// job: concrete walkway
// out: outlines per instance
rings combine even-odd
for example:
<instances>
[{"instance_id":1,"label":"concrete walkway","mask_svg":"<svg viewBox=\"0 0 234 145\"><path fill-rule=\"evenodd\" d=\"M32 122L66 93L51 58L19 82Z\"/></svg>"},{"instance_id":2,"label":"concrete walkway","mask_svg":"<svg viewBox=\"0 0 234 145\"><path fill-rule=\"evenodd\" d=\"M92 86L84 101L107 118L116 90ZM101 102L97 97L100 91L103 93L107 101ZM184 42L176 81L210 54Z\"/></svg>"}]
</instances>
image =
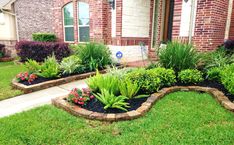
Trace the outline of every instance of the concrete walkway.
<instances>
[{"instance_id":1,"label":"concrete walkway","mask_svg":"<svg viewBox=\"0 0 234 145\"><path fill-rule=\"evenodd\" d=\"M87 87L85 80L81 80L79 81L78 81L62 85L50 88L36 92L30 93L31 94L26 94L9 99L1 101L0 102L0 118L5 117L11 115L37 107L48 104L51 104L51 99L58 97L64 96L68 94L73 88L83 88Z\"/></svg>"}]
</instances>

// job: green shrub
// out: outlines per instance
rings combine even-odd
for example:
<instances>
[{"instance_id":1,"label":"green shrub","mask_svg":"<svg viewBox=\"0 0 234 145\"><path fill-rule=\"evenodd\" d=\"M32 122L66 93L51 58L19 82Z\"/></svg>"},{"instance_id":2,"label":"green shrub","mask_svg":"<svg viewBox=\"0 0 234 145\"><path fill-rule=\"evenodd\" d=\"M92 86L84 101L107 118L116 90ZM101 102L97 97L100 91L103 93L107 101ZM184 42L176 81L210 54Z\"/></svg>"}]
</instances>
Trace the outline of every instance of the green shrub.
<instances>
[{"instance_id":1,"label":"green shrub","mask_svg":"<svg viewBox=\"0 0 234 145\"><path fill-rule=\"evenodd\" d=\"M146 69L152 69L156 68L161 67L161 64L158 62L154 63L152 63L148 65Z\"/></svg>"},{"instance_id":2,"label":"green shrub","mask_svg":"<svg viewBox=\"0 0 234 145\"><path fill-rule=\"evenodd\" d=\"M109 75L107 74L108 75L104 75L100 74L97 70L97 72L96 76L92 77L88 79L87 83L90 89L95 92L99 92L104 89L115 95L119 95L120 94L119 83L120 82L118 77Z\"/></svg>"},{"instance_id":3,"label":"green shrub","mask_svg":"<svg viewBox=\"0 0 234 145\"><path fill-rule=\"evenodd\" d=\"M154 76L158 76L160 78L161 82L161 87L165 87L173 85L175 82L176 84L176 77L175 72L171 69L167 69L159 67L157 68L156 68L148 70L146 71L154 73Z\"/></svg>"},{"instance_id":4,"label":"green shrub","mask_svg":"<svg viewBox=\"0 0 234 145\"><path fill-rule=\"evenodd\" d=\"M86 67L90 69L90 71L96 70L94 69L98 68L104 68L108 65L112 63L110 55L112 54L110 52L106 45L95 43L89 43L84 46L85 47L80 47L78 54L78 55L82 62L82 64L88 66Z\"/></svg>"},{"instance_id":5,"label":"green shrub","mask_svg":"<svg viewBox=\"0 0 234 145\"><path fill-rule=\"evenodd\" d=\"M115 76L119 78L119 79L123 79L126 75L128 73L136 69L134 68L126 68L118 69L117 67L111 66L113 67L108 67L107 72L109 74L113 76Z\"/></svg>"},{"instance_id":6,"label":"green shrub","mask_svg":"<svg viewBox=\"0 0 234 145\"><path fill-rule=\"evenodd\" d=\"M159 50L159 56L160 60L159 61L162 65L162 66L166 68L170 68L177 72L178 72L185 69L192 69L196 68L197 65L199 60L199 55L192 45L188 44L185 44L177 42L169 42L166 48Z\"/></svg>"},{"instance_id":7,"label":"green shrub","mask_svg":"<svg viewBox=\"0 0 234 145\"><path fill-rule=\"evenodd\" d=\"M29 59L27 62L26 61L24 65L25 67L31 75L33 72L35 74L39 73L41 70L41 65L37 62L34 60Z\"/></svg>"},{"instance_id":8,"label":"green shrub","mask_svg":"<svg viewBox=\"0 0 234 145\"><path fill-rule=\"evenodd\" d=\"M184 70L180 72L179 71L178 78L182 83L188 84L190 83L194 84L204 81L202 72L198 71L200 70L192 69L186 69L188 70Z\"/></svg>"},{"instance_id":9,"label":"green shrub","mask_svg":"<svg viewBox=\"0 0 234 145\"><path fill-rule=\"evenodd\" d=\"M234 94L234 64L230 64L232 65L229 65L223 68L223 70L221 72L221 81L222 83L228 91L232 94Z\"/></svg>"},{"instance_id":10,"label":"green shrub","mask_svg":"<svg viewBox=\"0 0 234 145\"><path fill-rule=\"evenodd\" d=\"M125 96L129 99L133 99L131 98L136 97L136 95L140 89L141 88L137 85L139 84L133 83L129 80L125 79L121 81L119 85L121 95L124 96Z\"/></svg>"},{"instance_id":11,"label":"green shrub","mask_svg":"<svg viewBox=\"0 0 234 145\"><path fill-rule=\"evenodd\" d=\"M224 66L232 63L234 59L233 60L233 56L227 56L225 51L222 49L212 52L209 52L203 55L202 60L205 66L204 65L205 69L209 69L215 67L224 67Z\"/></svg>"},{"instance_id":12,"label":"green shrub","mask_svg":"<svg viewBox=\"0 0 234 145\"><path fill-rule=\"evenodd\" d=\"M157 74L155 77L155 73L149 72L144 69L138 69L136 70L135 70L131 72L126 75L126 79L128 79L132 81L132 83L136 84L140 87L140 91L146 93L146 94L156 92L154 91L158 91L161 85L161 81L159 77L158 76Z\"/></svg>"},{"instance_id":13,"label":"green shrub","mask_svg":"<svg viewBox=\"0 0 234 145\"><path fill-rule=\"evenodd\" d=\"M33 33L32 36L34 41L43 42L55 42L56 40L57 39L55 34L49 33Z\"/></svg>"},{"instance_id":14,"label":"green shrub","mask_svg":"<svg viewBox=\"0 0 234 145\"><path fill-rule=\"evenodd\" d=\"M46 78L55 78L59 77L59 65L55 57L56 56L51 56L53 57L48 57L41 66L41 72L37 74L40 76Z\"/></svg>"},{"instance_id":15,"label":"green shrub","mask_svg":"<svg viewBox=\"0 0 234 145\"><path fill-rule=\"evenodd\" d=\"M221 73L223 67L219 68L220 67L214 67L209 69L208 68L207 75L208 80L213 80L220 81Z\"/></svg>"},{"instance_id":16,"label":"green shrub","mask_svg":"<svg viewBox=\"0 0 234 145\"><path fill-rule=\"evenodd\" d=\"M81 62L79 58L77 56L73 55L72 56L65 58L64 58L60 64L60 69L64 72L61 72L65 75L69 75L77 72L77 70L80 66Z\"/></svg>"},{"instance_id":17,"label":"green shrub","mask_svg":"<svg viewBox=\"0 0 234 145\"><path fill-rule=\"evenodd\" d=\"M114 95L115 94L109 92L108 90L104 89L102 89L101 92L102 93L94 94L97 99L105 105L104 108L105 109L111 108L115 108L120 109L124 111L128 111L127 110L126 108L130 107L127 105L129 105L125 100L128 98L124 96L118 96L118 97Z\"/></svg>"}]
</instances>

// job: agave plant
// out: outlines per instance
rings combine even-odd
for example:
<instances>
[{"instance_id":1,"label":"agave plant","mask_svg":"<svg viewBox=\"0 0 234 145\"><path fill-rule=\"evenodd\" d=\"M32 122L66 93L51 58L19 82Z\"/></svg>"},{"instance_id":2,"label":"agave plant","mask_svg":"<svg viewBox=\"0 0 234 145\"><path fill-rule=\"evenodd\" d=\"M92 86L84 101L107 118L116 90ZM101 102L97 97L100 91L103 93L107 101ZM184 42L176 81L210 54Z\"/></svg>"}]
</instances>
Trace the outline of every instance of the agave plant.
<instances>
[{"instance_id":1,"label":"agave plant","mask_svg":"<svg viewBox=\"0 0 234 145\"><path fill-rule=\"evenodd\" d=\"M118 97L114 95L115 94L109 92L108 90L104 89L102 89L101 92L102 93L94 94L97 99L105 105L104 108L105 110L109 108L114 108L119 109L124 111L128 111L127 110L126 108L130 107L128 106L129 104L124 100L128 99L127 97L123 96L118 96Z\"/></svg>"}]
</instances>

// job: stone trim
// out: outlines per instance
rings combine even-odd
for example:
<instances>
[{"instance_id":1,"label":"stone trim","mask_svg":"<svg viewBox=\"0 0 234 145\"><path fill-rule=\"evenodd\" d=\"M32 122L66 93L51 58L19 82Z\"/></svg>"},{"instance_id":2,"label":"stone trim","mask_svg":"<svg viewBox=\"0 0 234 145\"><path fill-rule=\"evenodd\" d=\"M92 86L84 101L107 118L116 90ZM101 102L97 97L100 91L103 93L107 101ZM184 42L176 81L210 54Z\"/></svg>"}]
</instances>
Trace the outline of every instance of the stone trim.
<instances>
[{"instance_id":1,"label":"stone trim","mask_svg":"<svg viewBox=\"0 0 234 145\"><path fill-rule=\"evenodd\" d=\"M41 83L33 85L28 86L20 83L18 83L16 79L13 79L12 83L12 87L15 89L17 89L23 91L25 94L30 93L44 89L48 89L47 88L56 86L72 82L79 80L85 79L95 75L97 73L95 72L90 72L88 73L80 74L64 78L62 78L54 80L48 81ZM107 69L101 71L98 71L102 74L106 73L107 71ZM116 67L119 68L123 68L123 66L118 66L120 67Z\"/></svg>"},{"instance_id":2,"label":"stone trim","mask_svg":"<svg viewBox=\"0 0 234 145\"><path fill-rule=\"evenodd\" d=\"M87 119L103 121L111 122L129 120L135 119L144 116L158 100L173 92L182 91L193 91L204 92L210 94L225 108L230 111L234 112L234 103L233 103L220 91L214 88L203 87L195 86L181 87L183 86L174 86L176 87L165 88L156 93L152 94L147 100L147 101L140 106L137 110L129 111L131 112L112 114L100 113L87 110L80 107L76 105L74 105L66 101L67 96L63 96L58 98L53 99L52 102L53 105L66 111L75 116L78 116L83 117Z\"/></svg>"}]
</instances>

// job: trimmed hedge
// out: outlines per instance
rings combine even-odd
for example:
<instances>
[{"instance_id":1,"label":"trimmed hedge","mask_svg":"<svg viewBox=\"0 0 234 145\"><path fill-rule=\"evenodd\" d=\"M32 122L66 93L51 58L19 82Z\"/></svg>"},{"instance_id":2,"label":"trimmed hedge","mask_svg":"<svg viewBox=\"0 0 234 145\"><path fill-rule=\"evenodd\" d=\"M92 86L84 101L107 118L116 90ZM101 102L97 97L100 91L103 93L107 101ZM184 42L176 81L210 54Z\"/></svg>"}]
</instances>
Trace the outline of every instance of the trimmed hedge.
<instances>
[{"instance_id":1,"label":"trimmed hedge","mask_svg":"<svg viewBox=\"0 0 234 145\"><path fill-rule=\"evenodd\" d=\"M67 43L55 42L57 43L47 42L43 42L25 41L21 41L16 44L16 48L18 56L20 57L22 62L24 62L30 59L34 60L38 62L43 62L48 56L52 56L52 54L54 54L57 60L60 61L65 57L68 57L71 53L71 51Z\"/></svg>"},{"instance_id":2,"label":"trimmed hedge","mask_svg":"<svg viewBox=\"0 0 234 145\"><path fill-rule=\"evenodd\" d=\"M43 42L55 42L57 39L55 34L49 33L33 33L32 36L34 41Z\"/></svg>"}]
</instances>

